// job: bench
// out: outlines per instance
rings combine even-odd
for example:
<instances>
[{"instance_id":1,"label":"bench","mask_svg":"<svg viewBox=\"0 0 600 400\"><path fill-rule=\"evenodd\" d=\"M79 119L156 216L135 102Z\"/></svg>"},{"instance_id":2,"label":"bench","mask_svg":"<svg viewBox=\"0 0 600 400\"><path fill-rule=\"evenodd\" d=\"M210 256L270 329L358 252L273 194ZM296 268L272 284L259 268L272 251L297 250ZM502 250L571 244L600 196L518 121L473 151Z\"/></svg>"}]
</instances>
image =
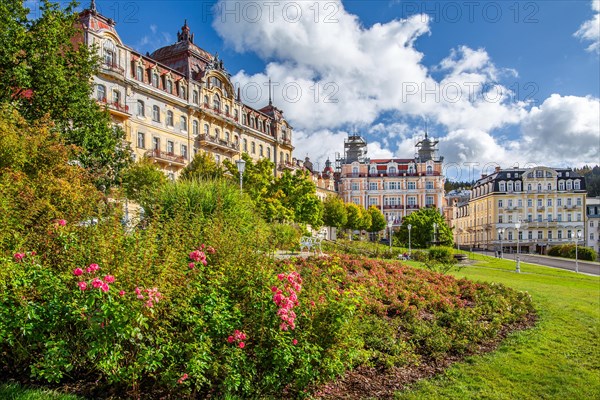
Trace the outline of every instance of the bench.
<instances>
[{"instance_id":1,"label":"bench","mask_svg":"<svg viewBox=\"0 0 600 400\"><path fill-rule=\"evenodd\" d=\"M308 252L312 252L313 247L316 255L317 246L320 254L323 254L322 251L321 245L322 241L321 237L306 236L302 236L300 240L300 252L302 252L304 248L306 248Z\"/></svg>"}]
</instances>

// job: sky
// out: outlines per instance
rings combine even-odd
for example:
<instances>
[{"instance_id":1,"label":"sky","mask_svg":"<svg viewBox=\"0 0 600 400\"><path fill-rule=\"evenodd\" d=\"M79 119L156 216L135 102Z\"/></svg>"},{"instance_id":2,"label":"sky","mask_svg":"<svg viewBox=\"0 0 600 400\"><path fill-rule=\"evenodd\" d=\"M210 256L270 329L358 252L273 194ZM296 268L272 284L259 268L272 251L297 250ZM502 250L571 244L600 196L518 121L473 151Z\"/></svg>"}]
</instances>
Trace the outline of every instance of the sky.
<instances>
[{"instance_id":1,"label":"sky","mask_svg":"<svg viewBox=\"0 0 600 400\"><path fill-rule=\"evenodd\" d=\"M363 135L367 141L369 158L414 157L414 145L425 132L439 141L439 154L444 157L447 177L452 180L470 180L497 165L503 167L542 165L560 167L600 164L600 0L554 1L425 1L381 0L341 1L337 0L273 1L109 1L97 0L98 11L117 21L117 30L125 44L145 53L172 43L186 18L195 36L195 44L212 53L218 52L245 102L260 109L268 100L267 80L272 78L274 101L294 127L295 157L302 159L308 155L322 169L327 158L333 160L342 153L344 140L349 133Z\"/></svg>"}]
</instances>

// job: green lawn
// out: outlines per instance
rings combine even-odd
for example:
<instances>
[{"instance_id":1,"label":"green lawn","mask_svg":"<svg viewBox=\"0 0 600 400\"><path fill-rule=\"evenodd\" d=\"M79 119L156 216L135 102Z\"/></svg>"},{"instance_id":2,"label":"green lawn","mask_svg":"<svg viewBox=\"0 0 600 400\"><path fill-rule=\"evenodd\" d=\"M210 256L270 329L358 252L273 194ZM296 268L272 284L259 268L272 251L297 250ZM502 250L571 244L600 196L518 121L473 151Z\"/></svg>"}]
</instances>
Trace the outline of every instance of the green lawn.
<instances>
[{"instance_id":1,"label":"green lawn","mask_svg":"<svg viewBox=\"0 0 600 400\"><path fill-rule=\"evenodd\" d=\"M501 260L476 254L471 256L478 262L459 271L455 275L481 281L500 282L518 290L528 291L532 296L538 310L539 321L534 328L513 334L503 341L497 350L483 356L470 357L463 362L454 365L443 374L416 384L409 390L397 393L396 399L569 399L600 399L600 278L577 274L567 271L522 263L522 274L515 274L515 261ZM60 400L76 400L74 396L59 395L53 392L36 390L27 390L15 385L2 385L0 389L0 399L31 400L45 399Z\"/></svg>"},{"instance_id":2,"label":"green lawn","mask_svg":"<svg viewBox=\"0 0 600 400\"><path fill-rule=\"evenodd\" d=\"M539 321L534 328L513 334L503 341L498 350L483 356L475 356L453 366L443 374L416 384L410 390L397 393L396 399L594 399L600 399L600 278L577 274L567 271L522 263L522 274L515 274L515 261L501 260L475 254L476 263L459 271L454 275L480 281L499 282L518 290L529 291L538 310Z\"/></svg>"}]
</instances>

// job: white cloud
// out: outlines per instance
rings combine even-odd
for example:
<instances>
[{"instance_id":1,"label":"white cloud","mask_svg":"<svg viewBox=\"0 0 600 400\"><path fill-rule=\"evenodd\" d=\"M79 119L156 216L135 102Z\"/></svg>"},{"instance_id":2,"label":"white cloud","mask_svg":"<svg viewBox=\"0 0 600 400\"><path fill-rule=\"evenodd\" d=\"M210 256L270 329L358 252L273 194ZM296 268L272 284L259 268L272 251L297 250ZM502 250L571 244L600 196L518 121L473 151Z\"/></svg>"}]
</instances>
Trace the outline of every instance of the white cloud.
<instances>
[{"instance_id":1,"label":"white cloud","mask_svg":"<svg viewBox=\"0 0 600 400\"><path fill-rule=\"evenodd\" d=\"M595 15L589 20L585 22L581 25L579 29L574 35L580 39L586 41L591 41L592 43L587 47L586 51L600 53L600 0L592 0L592 8L595 12Z\"/></svg>"},{"instance_id":2,"label":"white cloud","mask_svg":"<svg viewBox=\"0 0 600 400\"><path fill-rule=\"evenodd\" d=\"M274 103L283 110L295 129L296 156L303 159L307 153L322 166L326 158L343 151L343 142L349 130L368 137L370 157L410 157L414 155L415 129L402 121L426 118L446 134L440 138L440 153L449 162L463 163L468 162L496 162L503 166L536 161L556 165L566 160L565 150L554 151L561 146L552 146L542 137L549 134L556 140L562 140L549 123L584 117L575 112L577 107L585 107L589 127L598 115L597 99L574 97L549 98L539 107L514 99L515 94L497 82L505 77L517 77L516 70L496 66L485 48L473 49L463 45L449 51L449 55L436 66L429 68L422 63L424 55L414 47L416 39L430 33L429 19L424 15L416 15L404 20L393 20L364 27L356 16L346 11L341 1L315 2L282 1L270 3L273 9L264 8L260 11L261 19L250 13L249 5L260 6L258 2L236 2L220 0L216 8L228 9L229 14L217 14L212 24L228 46L240 52L254 52L266 62L265 72L253 74L240 71L231 79L241 85L244 101L260 107L266 104L268 96L266 85L270 77L273 81ZM577 137L586 144L582 152L574 152L570 162L594 162L590 141L590 131ZM517 132L522 122L523 138L499 137L497 132L509 129ZM398 120L382 123L378 121L382 114L394 116ZM561 128L567 136L574 132L573 127L563 123ZM565 108L554 106L556 101Z\"/></svg>"}]
</instances>

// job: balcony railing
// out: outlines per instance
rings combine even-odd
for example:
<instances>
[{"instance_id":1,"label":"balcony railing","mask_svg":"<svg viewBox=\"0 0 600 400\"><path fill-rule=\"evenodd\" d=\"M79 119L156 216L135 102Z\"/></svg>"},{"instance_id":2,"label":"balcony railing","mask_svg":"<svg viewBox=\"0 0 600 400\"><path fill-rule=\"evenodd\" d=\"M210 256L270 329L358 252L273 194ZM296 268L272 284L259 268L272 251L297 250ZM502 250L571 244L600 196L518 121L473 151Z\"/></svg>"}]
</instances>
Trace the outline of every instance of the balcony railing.
<instances>
[{"instance_id":1,"label":"balcony railing","mask_svg":"<svg viewBox=\"0 0 600 400\"><path fill-rule=\"evenodd\" d=\"M280 162L278 165L277 169L281 171L286 169L293 170L300 168L295 164L288 162Z\"/></svg>"},{"instance_id":2,"label":"balcony railing","mask_svg":"<svg viewBox=\"0 0 600 400\"><path fill-rule=\"evenodd\" d=\"M239 151L239 143L229 141L225 140L205 134L198 135L198 140L202 142L207 142L214 145L224 148L228 150L232 150Z\"/></svg>"},{"instance_id":3,"label":"balcony railing","mask_svg":"<svg viewBox=\"0 0 600 400\"><path fill-rule=\"evenodd\" d=\"M129 113L129 106L124 104L119 103L118 101L112 102L108 102L106 98L104 97L102 98L97 98L97 101L102 104L107 106L112 109L126 113Z\"/></svg>"},{"instance_id":4,"label":"balcony railing","mask_svg":"<svg viewBox=\"0 0 600 400\"><path fill-rule=\"evenodd\" d=\"M106 61L102 63L102 68L115 72L119 73L119 74L123 75L125 71L123 67L122 68L119 64L112 62L106 62Z\"/></svg>"},{"instance_id":5,"label":"balcony railing","mask_svg":"<svg viewBox=\"0 0 600 400\"><path fill-rule=\"evenodd\" d=\"M175 155L174 153L166 152L157 149L153 149L146 152L146 156L155 160L169 163L181 165L185 165L186 161L185 156Z\"/></svg>"},{"instance_id":6,"label":"balcony railing","mask_svg":"<svg viewBox=\"0 0 600 400\"><path fill-rule=\"evenodd\" d=\"M386 205L384 204L383 208L386 209L404 209L404 206L402 205Z\"/></svg>"},{"instance_id":7,"label":"balcony railing","mask_svg":"<svg viewBox=\"0 0 600 400\"><path fill-rule=\"evenodd\" d=\"M420 208L419 205L415 204L407 204L406 207L406 209L418 209Z\"/></svg>"}]
</instances>

